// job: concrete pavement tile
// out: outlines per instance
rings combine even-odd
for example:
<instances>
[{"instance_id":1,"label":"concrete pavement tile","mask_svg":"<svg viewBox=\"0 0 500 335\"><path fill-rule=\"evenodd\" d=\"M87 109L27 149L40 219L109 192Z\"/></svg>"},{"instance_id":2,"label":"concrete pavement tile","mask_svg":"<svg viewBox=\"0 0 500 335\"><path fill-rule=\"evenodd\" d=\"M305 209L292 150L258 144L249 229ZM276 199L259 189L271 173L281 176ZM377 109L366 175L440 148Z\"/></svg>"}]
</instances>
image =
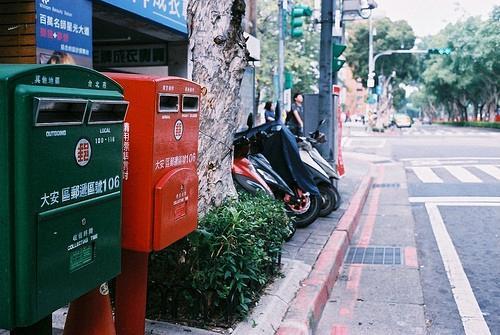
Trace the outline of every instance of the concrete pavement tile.
<instances>
[{"instance_id":1,"label":"concrete pavement tile","mask_svg":"<svg viewBox=\"0 0 500 335\"><path fill-rule=\"evenodd\" d=\"M400 216L391 215L383 216L375 216L375 224L372 231L369 243L380 246L400 246L403 248L410 246L415 247L414 224L413 215L407 213L406 215ZM355 245L359 243L361 238L363 226L367 221L365 220L374 219L366 215L362 216L360 221L361 225L357 233L355 234L351 243Z\"/></svg>"},{"instance_id":2,"label":"concrete pavement tile","mask_svg":"<svg viewBox=\"0 0 500 335\"><path fill-rule=\"evenodd\" d=\"M311 232L300 229L298 229L295 234L290 241L299 242L304 242L308 239L311 234Z\"/></svg>"},{"instance_id":3,"label":"concrete pavement tile","mask_svg":"<svg viewBox=\"0 0 500 335\"><path fill-rule=\"evenodd\" d=\"M264 295L248 317L243 322L239 323L232 335L265 334L273 334L278 327L287 309L289 304L295 296L296 292L300 286L301 281L307 277L311 269L311 266L299 261L287 259L282 260L283 266L282 271L285 276L276 280L271 286L267 288Z\"/></svg>"},{"instance_id":4,"label":"concrete pavement tile","mask_svg":"<svg viewBox=\"0 0 500 335\"><path fill-rule=\"evenodd\" d=\"M399 205L395 204L393 205L389 205L381 206L378 208L377 215L384 216L390 215L397 216L404 218L408 218L411 217L411 209L408 204L403 204Z\"/></svg>"},{"instance_id":5,"label":"concrete pavement tile","mask_svg":"<svg viewBox=\"0 0 500 335\"><path fill-rule=\"evenodd\" d=\"M311 265L311 266L314 265L317 259L317 256L310 255L310 256L303 257L301 260L306 264Z\"/></svg>"},{"instance_id":6,"label":"concrete pavement tile","mask_svg":"<svg viewBox=\"0 0 500 335\"><path fill-rule=\"evenodd\" d=\"M412 229L405 229L405 223L396 220L392 221L385 226L376 226L373 232L372 237L372 241L376 241L376 245L387 246L399 246L403 248L411 246L411 247L415 247L415 238L414 233Z\"/></svg>"},{"instance_id":7,"label":"concrete pavement tile","mask_svg":"<svg viewBox=\"0 0 500 335\"><path fill-rule=\"evenodd\" d=\"M314 236L310 236L306 243L318 244L323 245L328 241L329 236L316 236L312 235Z\"/></svg>"},{"instance_id":8,"label":"concrete pavement tile","mask_svg":"<svg viewBox=\"0 0 500 335\"><path fill-rule=\"evenodd\" d=\"M369 265L345 265L343 271L332 292L330 298L338 301L343 300L350 299L350 293L355 290L357 299L370 302L409 304L423 305L424 301L420 281L420 274L418 269L409 268L405 266Z\"/></svg>"},{"instance_id":9,"label":"concrete pavement tile","mask_svg":"<svg viewBox=\"0 0 500 335\"><path fill-rule=\"evenodd\" d=\"M406 189L394 188L382 188L382 191L379 200L379 206L394 205L409 205L408 197L408 193Z\"/></svg>"},{"instance_id":10,"label":"concrete pavement tile","mask_svg":"<svg viewBox=\"0 0 500 335\"><path fill-rule=\"evenodd\" d=\"M425 327L424 310L423 306L411 304L385 303L362 301L358 301L353 305L346 307L339 301L335 301L329 300L323 313L322 318L315 334L320 335L340 334L359 335L385 335L389 334L400 335L421 335L425 334Z\"/></svg>"}]
</instances>

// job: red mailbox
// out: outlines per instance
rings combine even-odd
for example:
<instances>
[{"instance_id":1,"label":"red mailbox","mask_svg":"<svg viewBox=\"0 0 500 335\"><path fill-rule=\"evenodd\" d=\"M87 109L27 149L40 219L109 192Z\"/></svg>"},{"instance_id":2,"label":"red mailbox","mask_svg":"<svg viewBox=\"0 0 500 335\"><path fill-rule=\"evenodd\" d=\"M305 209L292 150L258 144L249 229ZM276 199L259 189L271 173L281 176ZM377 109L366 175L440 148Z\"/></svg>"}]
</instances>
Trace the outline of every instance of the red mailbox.
<instances>
[{"instance_id":1,"label":"red mailbox","mask_svg":"<svg viewBox=\"0 0 500 335\"><path fill-rule=\"evenodd\" d=\"M148 76L124 74L107 74L121 84L125 91L125 95L130 102L130 110L125 121L124 140L123 221L122 245L124 249L142 252L159 251L190 233L196 228L197 217L198 180L196 170L196 161L198 149L199 115L201 87L197 84L184 79L175 77L159 78Z\"/></svg>"},{"instance_id":2,"label":"red mailbox","mask_svg":"<svg viewBox=\"0 0 500 335\"><path fill-rule=\"evenodd\" d=\"M124 126L123 203L122 245L123 249L122 274L117 278L116 297L116 325L118 334L135 334L144 333L144 323L146 299L148 254L153 251L160 251L197 228L198 179L196 169L198 149L199 118L201 95L201 87L195 83L182 78L170 77L162 78L140 75L107 73L124 88L126 98L130 103Z\"/></svg>"}]
</instances>

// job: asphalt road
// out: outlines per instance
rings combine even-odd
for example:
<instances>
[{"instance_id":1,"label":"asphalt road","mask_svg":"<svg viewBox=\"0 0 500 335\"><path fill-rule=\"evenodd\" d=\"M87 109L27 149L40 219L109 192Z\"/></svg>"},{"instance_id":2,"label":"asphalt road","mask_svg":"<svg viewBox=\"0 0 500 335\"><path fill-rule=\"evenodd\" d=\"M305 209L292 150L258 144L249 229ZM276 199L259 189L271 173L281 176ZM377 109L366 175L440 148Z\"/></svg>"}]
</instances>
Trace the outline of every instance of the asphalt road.
<instances>
[{"instance_id":1,"label":"asphalt road","mask_svg":"<svg viewBox=\"0 0 500 335\"><path fill-rule=\"evenodd\" d=\"M432 126L420 128L423 131L406 131L409 137L401 141L391 141L394 159L406 159L408 189L410 197L423 197L423 202L413 204L412 208L416 222L417 247L421 269L421 279L424 296L425 312L429 334L480 334L485 333L500 334L500 268L498 260L500 256L500 186L500 132L492 131ZM452 243L449 247L455 249L461 266L469 283L472 296L461 302L456 302L457 295L463 294L458 288L467 284L450 278L446 272L444 263L440 250L443 246L442 237L437 238L433 232L433 226L426 205L434 201ZM467 311L459 311L461 303L463 309L468 309L476 299L479 308L474 316L480 320L475 324L467 326L469 316ZM456 203L445 204L447 199L441 197L456 197ZM499 197L492 202L485 202L485 197ZM456 287L457 293L451 289ZM434 158L429 160L421 157ZM423 135L426 130L429 134Z\"/></svg>"},{"instance_id":2,"label":"asphalt road","mask_svg":"<svg viewBox=\"0 0 500 335\"><path fill-rule=\"evenodd\" d=\"M404 169L409 203L414 222L413 232L415 236L419 268L420 286L414 289L422 290L425 334L446 335L467 335L500 334L500 196L500 132L494 130L417 125L409 129L394 129L381 133L369 133L359 126L346 129L348 136L344 141L345 150L371 159L374 164L396 164ZM346 291L335 287L334 292L339 301L347 295ZM371 332L358 327L352 334L367 334ZM377 285L376 281L364 281L362 276L361 283L366 286ZM378 210L384 213L383 192ZM420 334L420 330L413 332L409 330L403 334ZM389 176L392 169L387 166L384 173ZM319 333L325 332L328 327L322 326ZM386 333L396 334L403 332L393 330ZM399 287L396 279L392 284ZM369 271L378 271L372 266ZM385 323L386 331L391 326Z\"/></svg>"}]
</instances>

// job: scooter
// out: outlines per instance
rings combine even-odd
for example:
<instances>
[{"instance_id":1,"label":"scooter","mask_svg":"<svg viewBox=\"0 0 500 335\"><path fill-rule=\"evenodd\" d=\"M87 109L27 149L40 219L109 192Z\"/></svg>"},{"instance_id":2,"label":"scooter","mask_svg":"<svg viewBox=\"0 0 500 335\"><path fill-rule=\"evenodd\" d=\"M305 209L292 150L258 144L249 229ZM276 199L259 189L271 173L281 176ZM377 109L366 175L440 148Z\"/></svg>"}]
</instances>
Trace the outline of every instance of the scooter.
<instances>
[{"instance_id":1,"label":"scooter","mask_svg":"<svg viewBox=\"0 0 500 335\"><path fill-rule=\"evenodd\" d=\"M307 171L305 171L307 176L298 181L294 178L295 170L290 167L295 164L287 164L292 161L300 164L302 169L305 169L298 153L298 148L292 134L291 139L285 140L287 146L291 143L295 146L295 150L292 150L285 156L285 150L281 150L281 145L274 146L277 150L277 154L273 155L272 162L263 154L264 142L269 141L281 140L281 125L277 122L274 126L270 125L266 125L255 128L249 127L249 130L235 135L236 138L251 138L250 155L248 152L248 148L245 144L243 152L239 149L240 145L235 145L235 164L239 165L242 161L239 157L244 156L249 159L249 161L261 179L263 179L273 192L274 196L283 201L289 215L294 217L296 227L304 227L310 224L317 218L321 204L321 199L319 192ZM233 175L237 184L250 185L255 188L256 178L252 181L248 182L248 172L246 176L239 176L238 169L233 169ZM242 177L246 178L242 183ZM238 144L237 139L234 144ZM291 158L288 156L295 156Z\"/></svg>"},{"instance_id":2,"label":"scooter","mask_svg":"<svg viewBox=\"0 0 500 335\"><path fill-rule=\"evenodd\" d=\"M338 176L334 170L335 175L327 173L327 170L324 165L329 165L327 161L322 158L318 151L306 140L298 143L300 148L299 152L302 160L309 169L312 176L320 192L322 200L322 203L319 215L323 217L328 215L335 210L339 208L340 204L340 195L334 183L337 178L338 181ZM322 159L324 162L319 163Z\"/></svg>"},{"instance_id":3,"label":"scooter","mask_svg":"<svg viewBox=\"0 0 500 335\"><path fill-rule=\"evenodd\" d=\"M320 143L325 143L325 136L317 130L309 134L309 137L298 137L299 152L302 160L309 169L320 191L322 199L322 204L319 216L327 216L333 211L339 209L341 202L341 197L335 185L340 178L335 169L320 154L316 147ZM319 123L318 128L324 123L324 120Z\"/></svg>"},{"instance_id":4,"label":"scooter","mask_svg":"<svg viewBox=\"0 0 500 335\"><path fill-rule=\"evenodd\" d=\"M248 158L250 147L250 140L243 136L238 138L233 142L234 150L234 155L232 169L232 174L236 188L252 194L256 194L261 191L274 199L274 194L267 184L258 173Z\"/></svg>"},{"instance_id":5,"label":"scooter","mask_svg":"<svg viewBox=\"0 0 500 335\"><path fill-rule=\"evenodd\" d=\"M299 151L295 138L288 129L284 127L278 122L271 125L261 126L254 129L249 135L252 143L251 148L251 155L249 156L257 170L265 179L267 175L275 175L275 179L283 180L279 184L284 185L288 185L288 190L273 187L274 182L268 182L276 197L282 199L291 213L295 218L297 227L305 227L312 223L318 217L321 204L321 199L319 191L306 167L300 158Z\"/></svg>"},{"instance_id":6,"label":"scooter","mask_svg":"<svg viewBox=\"0 0 500 335\"><path fill-rule=\"evenodd\" d=\"M312 196L297 187L294 192L288 185L273 169L271 165L264 155L259 153L249 155L249 159L254 166L257 172L266 182L272 190L277 199L282 199L290 216L294 217L296 226L300 228L306 227L316 219L319 213L319 200L317 196Z\"/></svg>"}]
</instances>

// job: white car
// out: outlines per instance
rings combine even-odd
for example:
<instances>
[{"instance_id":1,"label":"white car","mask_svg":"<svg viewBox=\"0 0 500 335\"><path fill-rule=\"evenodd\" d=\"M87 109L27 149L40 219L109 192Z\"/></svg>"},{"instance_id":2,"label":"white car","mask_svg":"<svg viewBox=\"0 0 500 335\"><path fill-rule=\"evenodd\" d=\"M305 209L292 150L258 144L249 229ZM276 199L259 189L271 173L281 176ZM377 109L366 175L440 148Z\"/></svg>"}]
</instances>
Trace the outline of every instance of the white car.
<instances>
[{"instance_id":1,"label":"white car","mask_svg":"<svg viewBox=\"0 0 500 335\"><path fill-rule=\"evenodd\" d=\"M412 126L412 120L407 114L401 113L396 113L395 115L394 113L393 120L394 124L399 128L406 127L408 128Z\"/></svg>"}]
</instances>

